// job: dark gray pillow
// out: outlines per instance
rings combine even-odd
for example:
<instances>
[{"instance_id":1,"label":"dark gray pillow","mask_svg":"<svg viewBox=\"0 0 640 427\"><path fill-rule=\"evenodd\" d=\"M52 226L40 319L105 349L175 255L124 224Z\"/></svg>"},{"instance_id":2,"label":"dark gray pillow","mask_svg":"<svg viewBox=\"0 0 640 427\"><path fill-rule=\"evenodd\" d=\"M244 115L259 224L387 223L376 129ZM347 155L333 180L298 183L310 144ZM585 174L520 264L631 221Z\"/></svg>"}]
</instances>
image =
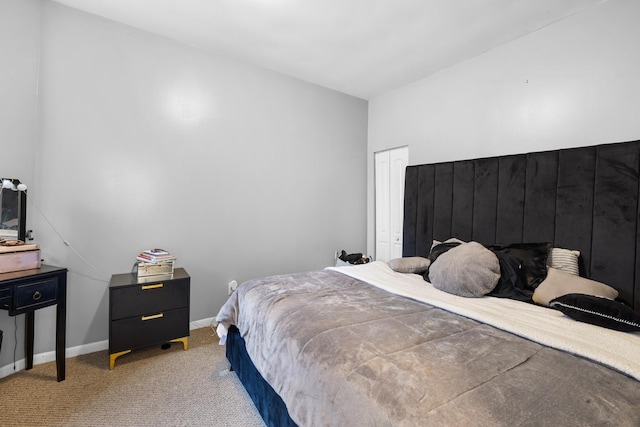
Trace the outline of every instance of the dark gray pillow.
<instances>
[{"instance_id":1,"label":"dark gray pillow","mask_svg":"<svg viewBox=\"0 0 640 427\"><path fill-rule=\"evenodd\" d=\"M453 294L466 297L480 297L494 289L500 277L500 268L498 258L493 252L476 242L469 242L450 249L438 257L431 265L429 269L429 281L438 289Z\"/></svg>"}]
</instances>

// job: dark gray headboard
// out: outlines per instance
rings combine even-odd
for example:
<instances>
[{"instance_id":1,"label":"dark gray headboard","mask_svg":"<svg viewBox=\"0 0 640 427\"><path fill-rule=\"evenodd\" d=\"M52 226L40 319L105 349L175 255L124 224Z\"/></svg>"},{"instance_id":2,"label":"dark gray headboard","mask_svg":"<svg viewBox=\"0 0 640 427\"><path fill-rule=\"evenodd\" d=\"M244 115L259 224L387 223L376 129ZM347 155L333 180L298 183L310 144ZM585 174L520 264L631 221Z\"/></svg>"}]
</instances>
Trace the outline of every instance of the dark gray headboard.
<instances>
[{"instance_id":1,"label":"dark gray headboard","mask_svg":"<svg viewBox=\"0 0 640 427\"><path fill-rule=\"evenodd\" d=\"M496 244L531 242L551 242L553 246L581 250L584 276L609 284L619 290L621 299L640 310L640 283L638 257L640 253L639 237L640 141L578 148L413 166L406 167L403 256L427 256L433 239L443 240L454 236L466 241L474 240L484 244Z\"/></svg>"}]
</instances>

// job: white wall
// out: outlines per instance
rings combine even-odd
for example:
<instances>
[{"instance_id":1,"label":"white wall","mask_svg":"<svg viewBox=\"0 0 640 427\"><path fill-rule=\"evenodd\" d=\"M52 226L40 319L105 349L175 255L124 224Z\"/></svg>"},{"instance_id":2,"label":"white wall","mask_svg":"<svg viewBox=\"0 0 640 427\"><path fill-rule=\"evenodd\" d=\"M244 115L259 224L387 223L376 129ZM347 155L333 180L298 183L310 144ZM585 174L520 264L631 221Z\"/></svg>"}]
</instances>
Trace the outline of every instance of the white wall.
<instances>
[{"instance_id":1,"label":"white wall","mask_svg":"<svg viewBox=\"0 0 640 427\"><path fill-rule=\"evenodd\" d=\"M626 141L640 139L640 50L638 46L640 31L637 20L640 15L640 2L633 0L609 0L583 13L552 25L405 87L371 100L369 106L368 177L368 251L373 249L373 152L403 145L409 145L410 164L419 164Z\"/></svg>"},{"instance_id":2,"label":"white wall","mask_svg":"<svg viewBox=\"0 0 640 427\"><path fill-rule=\"evenodd\" d=\"M34 162L38 131L38 116L37 93L40 29L40 5L38 1L13 0L0 0L0 177L17 178L28 184L32 184L34 179ZM11 317L4 311L0 311L0 330L5 331L0 356L0 368L13 362L13 350L14 344L13 333L16 326L19 330L18 339L18 357L22 357L24 322L24 316Z\"/></svg>"},{"instance_id":3,"label":"white wall","mask_svg":"<svg viewBox=\"0 0 640 427\"><path fill-rule=\"evenodd\" d=\"M39 3L35 1L11 0L0 0L0 177L15 177L27 182L32 181L35 144L37 140L37 87L39 28L40 22Z\"/></svg>"},{"instance_id":4,"label":"white wall","mask_svg":"<svg viewBox=\"0 0 640 427\"><path fill-rule=\"evenodd\" d=\"M366 247L366 193L349 189L366 187L367 102L259 68L233 62L196 48L185 45L50 2L43 1L39 94L40 122L35 178L28 192L35 206L30 210L29 228L33 228L47 263L69 267L67 348L108 339L108 280L112 274L130 271L139 250L157 246L174 251L180 265L192 275L191 320L213 317L227 298L227 283L234 278L239 282L261 276L322 268L333 263L334 250ZM53 350L53 316L37 313L35 353ZM1 366L8 363L9 350L3 349Z\"/></svg>"}]
</instances>

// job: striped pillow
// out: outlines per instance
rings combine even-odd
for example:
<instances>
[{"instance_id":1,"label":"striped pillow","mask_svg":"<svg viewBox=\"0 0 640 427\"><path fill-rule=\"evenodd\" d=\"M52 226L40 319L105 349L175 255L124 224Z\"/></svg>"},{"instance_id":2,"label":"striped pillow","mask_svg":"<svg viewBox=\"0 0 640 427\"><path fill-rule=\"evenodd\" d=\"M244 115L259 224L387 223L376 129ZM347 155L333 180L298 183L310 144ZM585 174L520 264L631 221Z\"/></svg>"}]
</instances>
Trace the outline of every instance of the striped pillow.
<instances>
[{"instance_id":1,"label":"striped pillow","mask_svg":"<svg viewBox=\"0 0 640 427\"><path fill-rule=\"evenodd\" d=\"M553 247L549 253L547 261L547 266L575 275L579 275L579 262L580 252L576 250L572 250Z\"/></svg>"}]
</instances>

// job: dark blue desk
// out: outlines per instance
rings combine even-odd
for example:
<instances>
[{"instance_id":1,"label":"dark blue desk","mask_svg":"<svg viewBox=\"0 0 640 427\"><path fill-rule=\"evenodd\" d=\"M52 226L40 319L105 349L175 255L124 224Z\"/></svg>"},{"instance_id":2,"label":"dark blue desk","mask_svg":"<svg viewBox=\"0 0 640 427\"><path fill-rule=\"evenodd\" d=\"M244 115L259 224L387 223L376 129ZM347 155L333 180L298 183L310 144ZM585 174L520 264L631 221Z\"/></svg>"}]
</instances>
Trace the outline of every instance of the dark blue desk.
<instances>
[{"instance_id":1,"label":"dark blue desk","mask_svg":"<svg viewBox=\"0 0 640 427\"><path fill-rule=\"evenodd\" d=\"M66 285L67 269L43 264L41 268L5 273L0 274L0 308L8 311L9 316L14 316L25 313L25 348L26 370L33 368L34 336L34 316L35 310L57 304L56 315L56 358L57 380L62 382L65 378L66 311Z\"/></svg>"}]
</instances>

